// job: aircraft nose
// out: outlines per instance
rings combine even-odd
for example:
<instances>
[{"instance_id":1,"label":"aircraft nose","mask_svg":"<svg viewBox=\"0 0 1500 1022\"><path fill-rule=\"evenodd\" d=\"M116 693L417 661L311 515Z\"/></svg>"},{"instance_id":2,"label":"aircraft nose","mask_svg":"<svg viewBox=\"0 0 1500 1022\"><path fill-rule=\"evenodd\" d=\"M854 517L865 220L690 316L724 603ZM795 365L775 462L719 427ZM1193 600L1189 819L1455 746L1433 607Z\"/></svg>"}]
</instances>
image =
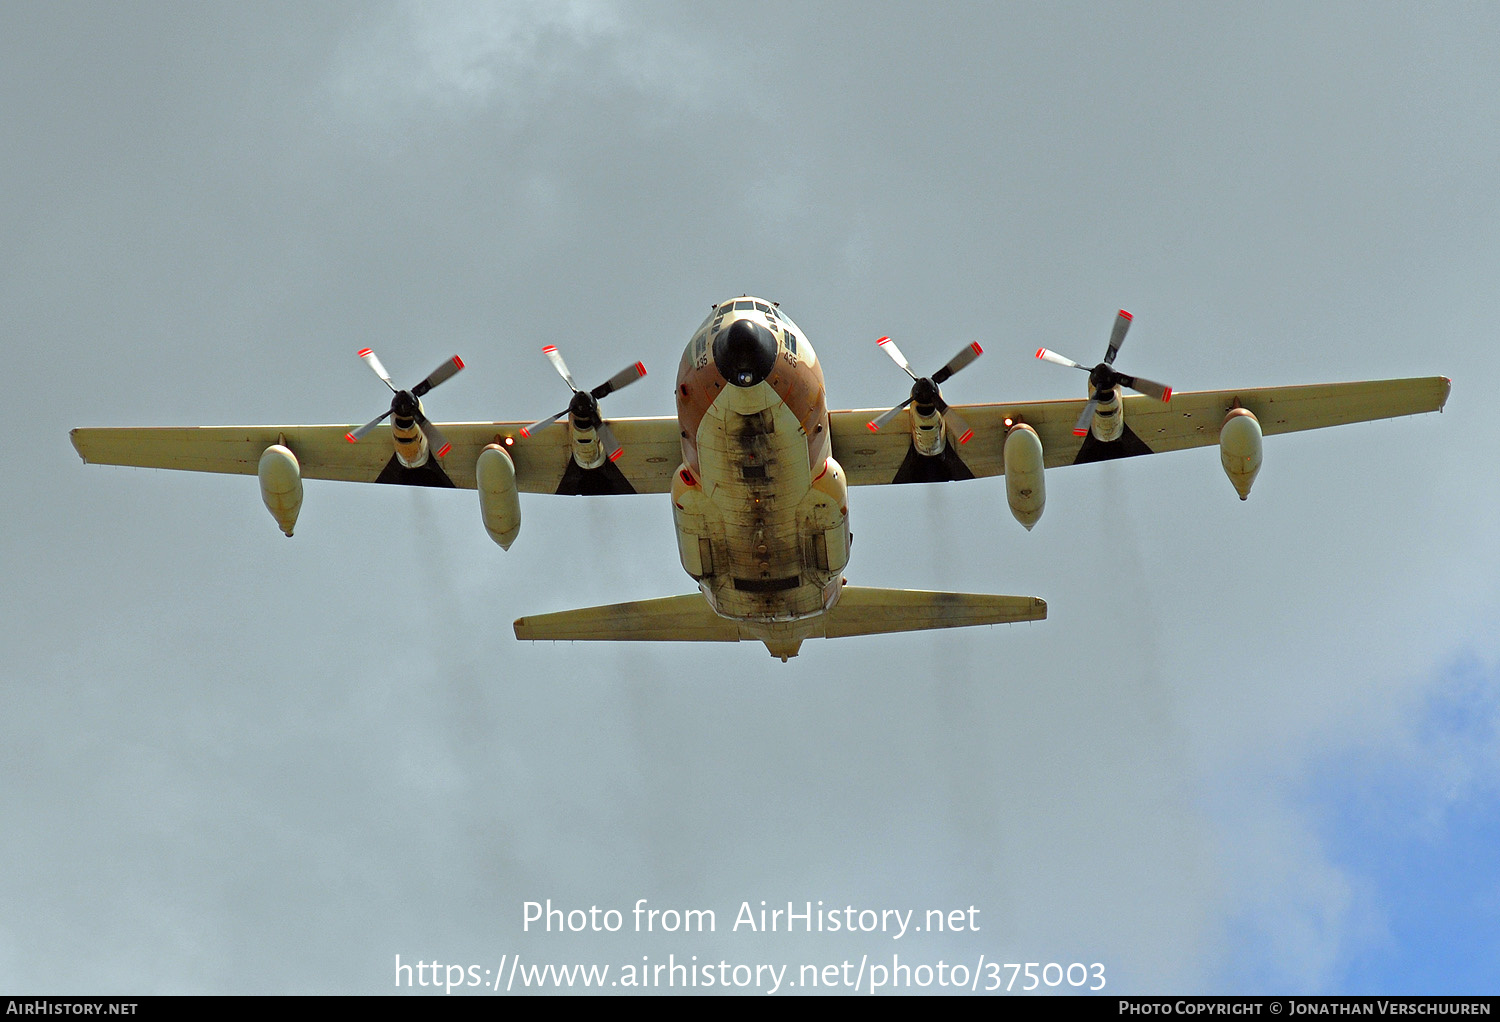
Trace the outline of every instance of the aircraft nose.
<instances>
[{"instance_id":1,"label":"aircraft nose","mask_svg":"<svg viewBox=\"0 0 1500 1022\"><path fill-rule=\"evenodd\" d=\"M733 386L750 387L766 379L774 365L778 349L776 338L766 327L747 319L737 319L715 339L713 347L714 362L721 373Z\"/></svg>"}]
</instances>

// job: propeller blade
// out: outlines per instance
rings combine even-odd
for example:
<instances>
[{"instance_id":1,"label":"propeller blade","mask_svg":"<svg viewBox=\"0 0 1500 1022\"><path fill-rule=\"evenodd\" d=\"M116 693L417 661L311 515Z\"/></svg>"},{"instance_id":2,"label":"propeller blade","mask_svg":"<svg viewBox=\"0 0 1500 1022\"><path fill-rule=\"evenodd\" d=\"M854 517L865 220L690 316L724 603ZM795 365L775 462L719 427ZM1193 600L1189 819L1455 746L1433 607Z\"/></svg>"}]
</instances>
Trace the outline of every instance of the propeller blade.
<instances>
[{"instance_id":1,"label":"propeller blade","mask_svg":"<svg viewBox=\"0 0 1500 1022\"><path fill-rule=\"evenodd\" d=\"M972 429L953 407L948 406L943 409L944 420L959 445L965 444L971 440L974 434Z\"/></svg>"},{"instance_id":2,"label":"propeller blade","mask_svg":"<svg viewBox=\"0 0 1500 1022\"><path fill-rule=\"evenodd\" d=\"M893 340L888 337L878 338L877 343L891 358L901 368L914 380L917 379L907 360Z\"/></svg>"},{"instance_id":3,"label":"propeller blade","mask_svg":"<svg viewBox=\"0 0 1500 1022\"><path fill-rule=\"evenodd\" d=\"M1122 309L1118 311L1106 355L1104 360L1105 364L1112 364L1120 349L1133 319L1130 313Z\"/></svg>"},{"instance_id":4,"label":"propeller blade","mask_svg":"<svg viewBox=\"0 0 1500 1022\"><path fill-rule=\"evenodd\" d=\"M905 401L867 423L867 428L873 432L877 432L910 404L913 399L909 397Z\"/></svg>"},{"instance_id":5,"label":"propeller blade","mask_svg":"<svg viewBox=\"0 0 1500 1022\"><path fill-rule=\"evenodd\" d=\"M451 359L444 362L412 390L413 396L419 398L456 374L464 368L464 364L456 354Z\"/></svg>"},{"instance_id":6,"label":"propeller blade","mask_svg":"<svg viewBox=\"0 0 1500 1022\"><path fill-rule=\"evenodd\" d=\"M617 373L604 383L593 389L590 393L597 400L602 398L613 392L622 388L646 375L646 370L642 362L638 362Z\"/></svg>"},{"instance_id":7,"label":"propeller blade","mask_svg":"<svg viewBox=\"0 0 1500 1022\"><path fill-rule=\"evenodd\" d=\"M392 414L395 409L389 409L375 419L353 431L346 434L346 440L351 443L356 442L361 439Z\"/></svg>"},{"instance_id":8,"label":"propeller blade","mask_svg":"<svg viewBox=\"0 0 1500 1022\"><path fill-rule=\"evenodd\" d=\"M532 424L521 429L520 433L522 437L529 437L552 424L564 416L568 414L569 409L565 408L552 416Z\"/></svg>"},{"instance_id":9,"label":"propeller blade","mask_svg":"<svg viewBox=\"0 0 1500 1022\"><path fill-rule=\"evenodd\" d=\"M1088 435L1094 413L1099 402L1097 397L1088 400L1084 407L1072 433L1077 437L1084 437Z\"/></svg>"},{"instance_id":10,"label":"propeller blade","mask_svg":"<svg viewBox=\"0 0 1500 1022\"><path fill-rule=\"evenodd\" d=\"M611 462L615 461L623 454L623 450L612 431L607 424L601 421L597 429L597 434L607 458Z\"/></svg>"},{"instance_id":11,"label":"propeller blade","mask_svg":"<svg viewBox=\"0 0 1500 1022\"><path fill-rule=\"evenodd\" d=\"M570 388L575 392L579 390L574 381L561 354L555 346L549 344L543 348L543 352Z\"/></svg>"},{"instance_id":12,"label":"propeller blade","mask_svg":"<svg viewBox=\"0 0 1500 1022\"><path fill-rule=\"evenodd\" d=\"M387 371L371 348L359 350L358 356L362 358L393 392L397 391Z\"/></svg>"},{"instance_id":13,"label":"propeller blade","mask_svg":"<svg viewBox=\"0 0 1500 1022\"><path fill-rule=\"evenodd\" d=\"M1045 348L1040 348L1036 353L1036 358L1053 363L1086 371L1091 371L1091 367L1080 364L1060 354Z\"/></svg>"},{"instance_id":14,"label":"propeller blade","mask_svg":"<svg viewBox=\"0 0 1500 1022\"><path fill-rule=\"evenodd\" d=\"M1172 389L1168 386L1143 378L1120 375L1120 383L1147 396L1155 398L1165 403L1170 400Z\"/></svg>"},{"instance_id":15,"label":"propeller blade","mask_svg":"<svg viewBox=\"0 0 1500 1022\"><path fill-rule=\"evenodd\" d=\"M419 413L416 417L417 424L428 440L430 450L438 458L445 457L451 448L450 444L435 424L431 423L423 414Z\"/></svg>"},{"instance_id":16,"label":"propeller blade","mask_svg":"<svg viewBox=\"0 0 1500 1022\"><path fill-rule=\"evenodd\" d=\"M932 377L933 383L940 385L974 361L983 353L979 343L972 343L959 351L953 358Z\"/></svg>"}]
</instances>

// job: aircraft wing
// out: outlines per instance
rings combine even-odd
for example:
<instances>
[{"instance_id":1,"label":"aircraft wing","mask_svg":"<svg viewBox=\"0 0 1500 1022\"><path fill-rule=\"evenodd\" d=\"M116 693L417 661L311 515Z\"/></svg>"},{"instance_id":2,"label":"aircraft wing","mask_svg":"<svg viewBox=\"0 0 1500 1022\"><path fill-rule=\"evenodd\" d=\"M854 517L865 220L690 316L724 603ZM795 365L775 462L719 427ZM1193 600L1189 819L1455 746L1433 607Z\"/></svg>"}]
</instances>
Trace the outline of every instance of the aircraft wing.
<instances>
[{"instance_id":1,"label":"aircraft wing","mask_svg":"<svg viewBox=\"0 0 1500 1022\"><path fill-rule=\"evenodd\" d=\"M1085 399L953 406L975 432L968 444L956 445L950 432L946 452L932 459L916 455L903 416L875 434L866 424L887 409L838 411L830 414L834 453L850 484L936 481L1003 474L1003 451L1008 419L1029 424L1040 437L1046 468L1218 444L1224 417L1237 406L1254 413L1266 435L1442 410L1449 393L1450 381L1443 377L1174 393L1167 404L1143 395L1123 396L1124 432L1119 440L1103 444L1092 436L1076 437L1071 433L1084 407Z\"/></svg>"},{"instance_id":2,"label":"aircraft wing","mask_svg":"<svg viewBox=\"0 0 1500 1022\"><path fill-rule=\"evenodd\" d=\"M592 472L600 475L582 480L569 451L569 429L558 424L526 438L519 434L525 423L439 423L439 427L452 446L447 456L417 470L404 468L395 458L390 425L379 426L356 443L346 441L351 425L167 427L163 428L78 428L70 433L75 448L86 463L253 475L267 446L280 443L295 453L303 478L474 488L476 458L487 444L514 440L506 449L514 462L518 489L523 492L564 493L670 492L672 477L681 459L679 428L674 417L610 419L608 423L623 449L618 460Z\"/></svg>"}]
</instances>

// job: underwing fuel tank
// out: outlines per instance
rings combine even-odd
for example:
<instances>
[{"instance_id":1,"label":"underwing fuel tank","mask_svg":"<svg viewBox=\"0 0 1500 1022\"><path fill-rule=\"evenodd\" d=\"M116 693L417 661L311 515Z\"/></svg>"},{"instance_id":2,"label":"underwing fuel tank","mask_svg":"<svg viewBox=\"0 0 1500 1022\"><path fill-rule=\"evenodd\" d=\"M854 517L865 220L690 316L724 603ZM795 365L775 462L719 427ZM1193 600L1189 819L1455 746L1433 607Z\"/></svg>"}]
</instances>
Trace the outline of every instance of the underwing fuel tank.
<instances>
[{"instance_id":1,"label":"underwing fuel tank","mask_svg":"<svg viewBox=\"0 0 1500 1022\"><path fill-rule=\"evenodd\" d=\"M303 489L298 460L287 447L277 444L266 448L259 461L258 475L263 502L285 535L291 537L303 498Z\"/></svg>"},{"instance_id":2,"label":"underwing fuel tank","mask_svg":"<svg viewBox=\"0 0 1500 1022\"><path fill-rule=\"evenodd\" d=\"M499 444L490 444L481 451L476 464L476 480L482 518L486 529L491 538L504 549L508 549L517 537L520 527L520 507L514 465L508 453Z\"/></svg>"},{"instance_id":3,"label":"underwing fuel tank","mask_svg":"<svg viewBox=\"0 0 1500 1022\"><path fill-rule=\"evenodd\" d=\"M1262 431L1257 419L1248 409L1237 407L1229 412L1221 428L1219 443L1221 450L1221 465L1242 500L1246 500L1262 463Z\"/></svg>"},{"instance_id":4,"label":"underwing fuel tank","mask_svg":"<svg viewBox=\"0 0 1500 1022\"><path fill-rule=\"evenodd\" d=\"M1032 427L1024 423L1017 423L1010 430L1006 438L1003 455L1007 497L1013 515L1029 532L1041 517L1045 503L1044 458L1040 439Z\"/></svg>"}]
</instances>

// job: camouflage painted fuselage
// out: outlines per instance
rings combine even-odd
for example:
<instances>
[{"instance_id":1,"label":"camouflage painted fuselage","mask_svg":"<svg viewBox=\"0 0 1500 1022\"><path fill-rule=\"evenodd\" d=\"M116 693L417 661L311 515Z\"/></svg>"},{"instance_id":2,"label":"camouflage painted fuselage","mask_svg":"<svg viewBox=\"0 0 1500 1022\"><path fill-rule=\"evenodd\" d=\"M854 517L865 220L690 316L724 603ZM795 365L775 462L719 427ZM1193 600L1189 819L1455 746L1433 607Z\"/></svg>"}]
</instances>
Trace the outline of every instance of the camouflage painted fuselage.
<instances>
[{"instance_id":1,"label":"camouflage painted fuselage","mask_svg":"<svg viewBox=\"0 0 1500 1022\"><path fill-rule=\"evenodd\" d=\"M721 303L695 333L682 356L676 390L683 459L672 492L681 561L718 614L743 621L765 623L765 635L790 637L801 630L788 623L820 615L837 601L850 544L844 472L831 456L830 428L822 373L811 345L797 327L770 302L747 297Z\"/></svg>"}]
</instances>

